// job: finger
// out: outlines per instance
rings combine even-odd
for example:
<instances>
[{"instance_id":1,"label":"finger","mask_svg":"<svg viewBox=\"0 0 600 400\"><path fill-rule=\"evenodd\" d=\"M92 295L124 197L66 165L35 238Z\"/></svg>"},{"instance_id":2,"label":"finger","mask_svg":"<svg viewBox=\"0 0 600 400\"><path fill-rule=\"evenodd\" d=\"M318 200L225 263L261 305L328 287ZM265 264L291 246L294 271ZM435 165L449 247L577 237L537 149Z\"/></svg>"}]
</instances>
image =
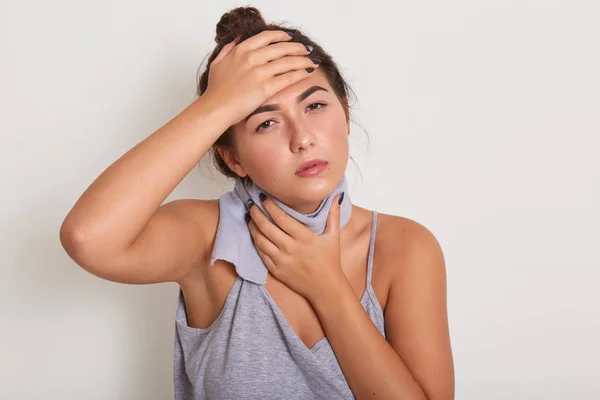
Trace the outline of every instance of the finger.
<instances>
[{"instance_id":1,"label":"finger","mask_svg":"<svg viewBox=\"0 0 600 400\"><path fill-rule=\"evenodd\" d=\"M303 240L305 235L306 235L310 229L283 211L271 198L267 198L263 204L265 208L273 220L277 227L279 227L286 235L296 240ZM281 240L287 239L285 238Z\"/></svg>"},{"instance_id":2,"label":"finger","mask_svg":"<svg viewBox=\"0 0 600 400\"><path fill-rule=\"evenodd\" d=\"M309 57L303 56L285 56L285 57L275 60L259 67L259 71L269 77L278 77L278 75L283 75L291 71L298 71L297 77L301 79L310 75L310 73L305 69L310 68L317 68L319 64L315 64ZM285 79L281 81L285 82Z\"/></svg>"},{"instance_id":3,"label":"finger","mask_svg":"<svg viewBox=\"0 0 600 400\"><path fill-rule=\"evenodd\" d=\"M303 56L307 56L311 52L304 43L296 42L280 42L282 43L277 43L255 50L253 55L259 60L261 64L266 64L266 63L283 57L292 55Z\"/></svg>"},{"instance_id":4,"label":"finger","mask_svg":"<svg viewBox=\"0 0 600 400\"><path fill-rule=\"evenodd\" d=\"M265 30L247 39L240 45L240 49L244 51L250 51L267 46L272 43L292 40L292 37L282 30Z\"/></svg>"},{"instance_id":5,"label":"finger","mask_svg":"<svg viewBox=\"0 0 600 400\"><path fill-rule=\"evenodd\" d=\"M272 258L276 257L279 252L279 248L267 237L262 232L257 226L252 219L248 224L249 229L252 236L256 248L261 250Z\"/></svg>"},{"instance_id":6,"label":"finger","mask_svg":"<svg viewBox=\"0 0 600 400\"><path fill-rule=\"evenodd\" d=\"M223 47L211 64L217 63L217 62L221 60L234 49L239 42L241 35L238 35L234 40L228 43L224 46Z\"/></svg>"},{"instance_id":7,"label":"finger","mask_svg":"<svg viewBox=\"0 0 600 400\"><path fill-rule=\"evenodd\" d=\"M274 94L308 77L317 70L318 65L312 65L311 69L300 69L282 73L278 75L273 77L268 81L266 89L268 93L272 93Z\"/></svg>"},{"instance_id":8,"label":"finger","mask_svg":"<svg viewBox=\"0 0 600 400\"><path fill-rule=\"evenodd\" d=\"M339 233L340 227L340 210L341 206L339 200L343 198L344 192L338 195L334 198L334 202L331 208L327 219L326 226L324 233L331 234L331 233L335 234Z\"/></svg>"},{"instance_id":9,"label":"finger","mask_svg":"<svg viewBox=\"0 0 600 400\"><path fill-rule=\"evenodd\" d=\"M274 223L271 222L255 204L250 209L251 220L264 236L280 250L286 251L289 249L290 241L294 240L276 224L278 223L273 219ZM268 209L267 210L272 219L273 216Z\"/></svg>"},{"instance_id":10,"label":"finger","mask_svg":"<svg viewBox=\"0 0 600 400\"><path fill-rule=\"evenodd\" d=\"M276 266L271 257L260 249L257 249L257 251L261 257L262 260L265 265L274 276L276 272Z\"/></svg>"}]
</instances>

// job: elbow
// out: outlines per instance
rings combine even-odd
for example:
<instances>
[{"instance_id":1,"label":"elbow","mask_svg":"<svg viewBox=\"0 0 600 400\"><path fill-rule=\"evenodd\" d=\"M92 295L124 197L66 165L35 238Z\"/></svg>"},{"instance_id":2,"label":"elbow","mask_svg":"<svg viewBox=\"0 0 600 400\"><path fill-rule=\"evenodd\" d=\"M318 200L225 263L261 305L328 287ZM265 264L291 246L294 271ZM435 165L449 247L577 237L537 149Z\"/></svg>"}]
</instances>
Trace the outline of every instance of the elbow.
<instances>
[{"instance_id":1,"label":"elbow","mask_svg":"<svg viewBox=\"0 0 600 400\"><path fill-rule=\"evenodd\" d=\"M62 224L59 231L59 236L60 242L65 251L72 257L79 252L83 245L84 241L83 235L81 231L76 227L69 224L66 219Z\"/></svg>"},{"instance_id":2,"label":"elbow","mask_svg":"<svg viewBox=\"0 0 600 400\"><path fill-rule=\"evenodd\" d=\"M93 266L92 260L97 260L98 256L94 256L94 252L90 250L90 246L84 232L80 228L65 221L61 226L59 233L60 242L63 248L68 255L78 266L91 273L96 274L93 270L92 264Z\"/></svg>"}]
</instances>

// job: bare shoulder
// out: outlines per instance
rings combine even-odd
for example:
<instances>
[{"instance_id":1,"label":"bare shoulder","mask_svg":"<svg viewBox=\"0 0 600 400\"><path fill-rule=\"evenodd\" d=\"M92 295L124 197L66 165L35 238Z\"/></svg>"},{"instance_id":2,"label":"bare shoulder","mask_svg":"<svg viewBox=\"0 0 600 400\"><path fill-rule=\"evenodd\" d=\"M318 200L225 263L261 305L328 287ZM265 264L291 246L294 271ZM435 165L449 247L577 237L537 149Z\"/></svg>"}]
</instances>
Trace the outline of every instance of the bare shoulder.
<instances>
[{"instance_id":1,"label":"bare shoulder","mask_svg":"<svg viewBox=\"0 0 600 400\"><path fill-rule=\"evenodd\" d=\"M378 213L378 228L376 248L376 255L378 262L386 271L391 283L412 274L411 270L415 268L429 268L434 273L441 273L445 269L442 250L439 242L431 230L422 224L409 218L382 213Z\"/></svg>"},{"instance_id":2,"label":"bare shoulder","mask_svg":"<svg viewBox=\"0 0 600 400\"><path fill-rule=\"evenodd\" d=\"M175 213L188 222L188 228L199 233L203 239L198 242L204 245L203 253L203 259L198 260L198 265L207 266L215 238L219 220L219 206L218 199L179 199L164 204L160 207ZM182 279L186 279L189 277L185 275ZM195 270L194 273L203 272ZM185 235L184 231L181 235Z\"/></svg>"},{"instance_id":3,"label":"bare shoulder","mask_svg":"<svg viewBox=\"0 0 600 400\"><path fill-rule=\"evenodd\" d=\"M197 222L201 226L211 225L216 222L218 223L219 212L218 199L177 199L164 204L160 207L176 213L195 223Z\"/></svg>"},{"instance_id":4,"label":"bare shoulder","mask_svg":"<svg viewBox=\"0 0 600 400\"><path fill-rule=\"evenodd\" d=\"M422 224L407 218L389 215L381 215L381 230L380 263L388 270L389 282L388 296L384 312L387 340L402 359L413 376L429 399L454 399L454 366L449 331L447 307L446 271L444 257L439 242L432 232Z\"/></svg>"}]
</instances>

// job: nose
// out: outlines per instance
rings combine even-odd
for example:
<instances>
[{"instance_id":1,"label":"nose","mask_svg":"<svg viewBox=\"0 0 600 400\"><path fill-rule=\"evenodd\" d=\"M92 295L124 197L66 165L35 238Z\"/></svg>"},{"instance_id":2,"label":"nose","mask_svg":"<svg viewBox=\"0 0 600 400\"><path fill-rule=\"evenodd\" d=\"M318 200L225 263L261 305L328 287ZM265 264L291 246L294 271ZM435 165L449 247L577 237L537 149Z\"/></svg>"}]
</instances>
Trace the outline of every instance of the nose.
<instances>
[{"instance_id":1,"label":"nose","mask_svg":"<svg viewBox=\"0 0 600 400\"><path fill-rule=\"evenodd\" d=\"M309 128L298 123L294 123L292 127L291 140L290 144L291 148L291 151L295 153L300 151L301 149L306 150L315 145L316 141L316 137L312 129Z\"/></svg>"}]
</instances>

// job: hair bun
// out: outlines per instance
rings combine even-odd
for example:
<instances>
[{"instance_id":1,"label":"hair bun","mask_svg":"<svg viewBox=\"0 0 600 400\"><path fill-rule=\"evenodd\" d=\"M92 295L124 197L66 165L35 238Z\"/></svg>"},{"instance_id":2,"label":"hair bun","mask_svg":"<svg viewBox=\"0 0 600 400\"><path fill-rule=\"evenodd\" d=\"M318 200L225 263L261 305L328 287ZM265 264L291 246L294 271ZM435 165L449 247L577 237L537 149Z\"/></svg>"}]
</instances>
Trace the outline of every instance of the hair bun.
<instances>
[{"instance_id":1,"label":"hair bun","mask_svg":"<svg viewBox=\"0 0 600 400\"><path fill-rule=\"evenodd\" d=\"M215 42L222 46L234 40L238 35L242 35L242 40L257 33L266 27L266 23L259 10L254 7L238 7L223 14L216 27L216 33Z\"/></svg>"}]
</instances>

